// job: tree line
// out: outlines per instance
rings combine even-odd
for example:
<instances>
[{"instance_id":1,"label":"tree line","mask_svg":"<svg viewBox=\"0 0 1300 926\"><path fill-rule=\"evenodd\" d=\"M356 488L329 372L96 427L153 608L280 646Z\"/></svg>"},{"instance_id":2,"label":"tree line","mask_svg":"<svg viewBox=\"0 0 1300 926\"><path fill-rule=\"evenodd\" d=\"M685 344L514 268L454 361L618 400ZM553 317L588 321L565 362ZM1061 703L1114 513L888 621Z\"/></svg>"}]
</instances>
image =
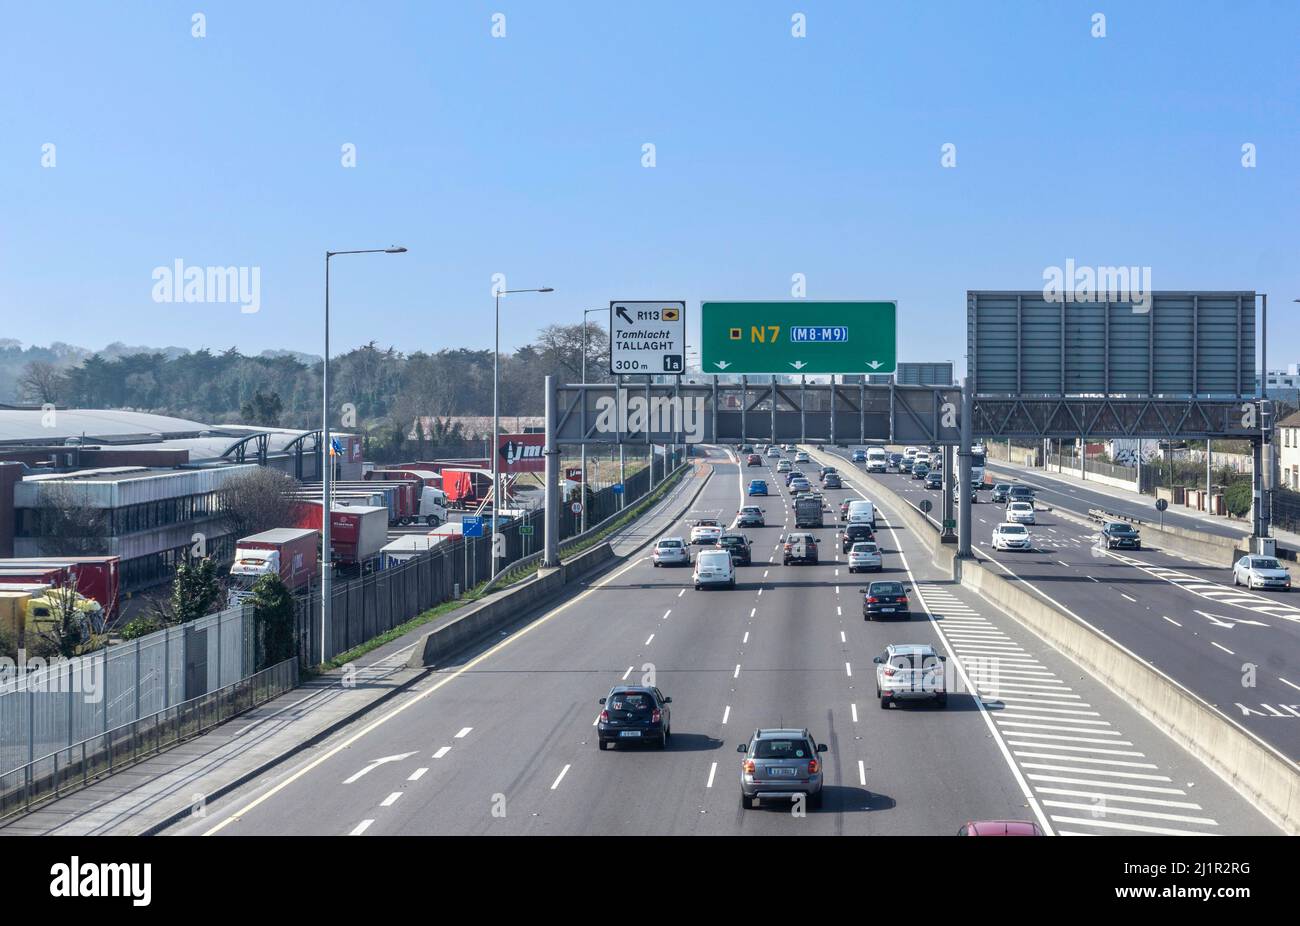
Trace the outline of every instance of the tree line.
<instances>
[{"instance_id":1,"label":"tree line","mask_svg":"<svg viewBox=\"0 0 1300 926\"><path fill-rule=\"evenodd\" d=\"M293 355L246 356L233 347L216 353L208 349L179 353L147 350L118 356L39 357L24 364L13 387L17 401L32 404L52 403L65 407L119 408L165 414L213 424L235 423L305 429L319 425L322 366ZM373 342L334 357L330 361L331 394L335 408L354 407L357 428L409 429L418 416L488 415L492 413L493 351L462 348L407 352ZM582 376L584 325L547 325L530 343L500 357L500 410L503 415L540 415L544 412L543 377L550 373L575 383ZM608 339L602 326L586 325L586 364L588 381L607 381Z\"/></svg>"}]
</instances>

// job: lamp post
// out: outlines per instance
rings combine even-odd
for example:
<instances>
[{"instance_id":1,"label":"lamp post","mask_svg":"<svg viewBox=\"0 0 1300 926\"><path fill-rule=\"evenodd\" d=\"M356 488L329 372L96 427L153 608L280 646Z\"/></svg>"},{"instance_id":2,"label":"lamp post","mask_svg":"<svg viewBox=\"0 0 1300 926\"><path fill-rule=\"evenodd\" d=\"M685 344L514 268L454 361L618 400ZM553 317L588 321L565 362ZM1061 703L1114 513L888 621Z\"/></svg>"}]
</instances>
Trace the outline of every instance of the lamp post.
<instances>
[{"instance_id":1,"label":"lamp post","mask_svg":"<svg viewBox=\"0 0 1300 926\"><path fill-rule=\"evenodd\" d=\"M550 287L536 288L508 290L498 289L495 294L495 322L493 396L493 428L490 446L493 484L492 496L491 557L491 576L495 578L498 567L496 552L496 541L498 530L498 513L500 509L499 498L500 494L498 438L499 432L499 307L501 295L529 292L548 293L555 291Z\"/></svg>"},{"instance_id":2,"label":"lamp post","mask_svg":"<svg viewBox=\"0 0 1300 926\"><path fill-rule=\"evenodd\" d=\"M330 258L338 255L384 253L391 254L405 253L407 248L393 246L389 248L335 251L325 251L325 291L324 352L322 374L322 454L321 459L322 473L322 560L321 593L322 597L320 653L322 666L326 661L326 640L330 619L332 592L331 508L331 484L333 473L333 449L329 426L330 405L328 372L329 354L329 307Z\"/></svg>"},{"instance_id":3,"label":"lamp post","mask_svg":"<svg viewBox=\"0 0 1300 926\"><path fill-rule=\"evenodd\" d=\"M580 532L585 532L587 528L587 511L586 502L588 497L587 488L588 473L587 468L585 434L583 434L584 442L580 445L582 478L582 484L580 488L580 495L582 502ZM608 313L608 308L584 309L582 321L582 356L581 371L582 384L586 386L587 324L587 315L596 312L603 312ZM584 389L582 394L583 408L586 404L586 393Z\"/></svg>"}]
</instances>

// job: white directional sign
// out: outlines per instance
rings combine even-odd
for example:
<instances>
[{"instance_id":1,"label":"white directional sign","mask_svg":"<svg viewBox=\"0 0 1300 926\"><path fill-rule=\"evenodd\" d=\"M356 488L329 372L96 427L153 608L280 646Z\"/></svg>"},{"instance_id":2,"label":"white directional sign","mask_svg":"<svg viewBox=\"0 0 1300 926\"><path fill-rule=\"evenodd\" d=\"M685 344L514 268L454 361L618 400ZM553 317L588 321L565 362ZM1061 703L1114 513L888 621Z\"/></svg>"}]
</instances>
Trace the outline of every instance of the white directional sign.
<instances>
[{"instance_id":1,"label":"white directional sign","mask_svg":"<svg viewBox=\"0 0 1300 926\"><path fill-rule=\"evenodd\" d=\"M610 373L615 374L677 374L685 371L685 301L610 301Z\"/></svg>"}]
</instances>

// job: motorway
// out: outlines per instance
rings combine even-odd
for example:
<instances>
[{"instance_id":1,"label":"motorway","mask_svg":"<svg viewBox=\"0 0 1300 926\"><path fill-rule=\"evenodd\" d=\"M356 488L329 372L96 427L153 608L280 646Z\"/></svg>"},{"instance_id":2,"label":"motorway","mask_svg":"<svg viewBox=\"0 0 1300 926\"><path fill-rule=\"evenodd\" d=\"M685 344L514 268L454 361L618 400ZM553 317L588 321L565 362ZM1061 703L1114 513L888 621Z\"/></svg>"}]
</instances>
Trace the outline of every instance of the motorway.
<instances>
[{"instance_id":1,"label":"motorway","mask_svg":"<svg viewBox=\"0 0 1300 926\"><path fill-rule=\"evenodd\" d=\"M1185 556L1148 548L1145 536L1142 551L1110 550L1097 542L1097 525L1085 524L1089 507L1126 510L1112 498L988 463L993 479L1030 485L1037 491L1036 525L1029 527L1035 543L1034 551L992 551L990 534L1003 515L1003 505L989 503L987 492L973 508L973 545L979 555L995 563L1008 577L1093 626L1172 677L1292 759L1300 759L1300 637L1300 602L1293 603L1295 593L1254 591L1233 587L1231 568L1209 566ZM882 483L913 503L929 497L938 509L940 490L927 490L906 474L891 473L863 478Z\"/></svg>"},{"instance_id":2,"label":"motorway","mask_svg":"<svg viewBox=\"0 0 1300 926\"><path fill-rule=\"evenodd\" d=\"M755 565L740 568L736 590L694 591L688 570L654 569L645 550L504 638L438 670L382 713L362 720L284 766L219 800L168 833L236 835L595 834L756 834L949 835L970 819L1034 819L1051 834L1278 834L1246 800L1097 682L1006 617L938 573L916 539L883 504L879 539L886 552L884 577L901 579L914 589L911 622L863 622L859 589L870 577L848 575L831 527L820 530L822 561L818 566L780 566L777 543L791 514L783 480L764 467L739 467L729 452L709 448L713 474L687 515L666 533L686 537L692 517L734 517L749 477L764 475L775 493L764 502L769 527L750 530ZM759 726L804 726L828 746L824 806L800 816L787 804L741 809L736 748ZM946 710L920 703L879 710L871 660L890 642L930 642L948 654L965 685L951 692ZM599 752L594 734L600 699L618 682L641 682L650 677L673 700L672 740L666 751L640 746ZM867 486L865 478L853 473L846 492ZM829 491L826 497L834 510L845 492Z\"/></svg>"}]
</instances>

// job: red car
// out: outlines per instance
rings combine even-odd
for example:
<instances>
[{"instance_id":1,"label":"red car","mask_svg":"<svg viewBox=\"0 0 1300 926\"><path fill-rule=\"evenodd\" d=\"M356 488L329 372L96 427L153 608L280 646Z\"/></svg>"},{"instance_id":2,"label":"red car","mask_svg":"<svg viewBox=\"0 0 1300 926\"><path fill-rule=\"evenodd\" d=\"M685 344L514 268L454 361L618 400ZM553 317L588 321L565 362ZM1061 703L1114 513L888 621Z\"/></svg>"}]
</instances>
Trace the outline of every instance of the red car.
<instances>
[{"instance_id":1,"label":"red car","mask_svg":"<svg viewBox=\"0 0 1300 926\"><path fill-rule=\"evenodd\" d=\"M1041 836L1045 835L1042 830L1036 823L1027 821L1005 821L971 821L963 825L957 832L957 836Z\"/></svg>"},{"instance_id":2,"label":"red car","mask_svg":"<svg viewBox=\"0 0 1300 926\"><path fill-rule=\"evenodd\" d=\"M747 465L752 466L761 466L763 462L761 456L756 453L751 453L747 459Z\"/></svg>"}]
</instances>

